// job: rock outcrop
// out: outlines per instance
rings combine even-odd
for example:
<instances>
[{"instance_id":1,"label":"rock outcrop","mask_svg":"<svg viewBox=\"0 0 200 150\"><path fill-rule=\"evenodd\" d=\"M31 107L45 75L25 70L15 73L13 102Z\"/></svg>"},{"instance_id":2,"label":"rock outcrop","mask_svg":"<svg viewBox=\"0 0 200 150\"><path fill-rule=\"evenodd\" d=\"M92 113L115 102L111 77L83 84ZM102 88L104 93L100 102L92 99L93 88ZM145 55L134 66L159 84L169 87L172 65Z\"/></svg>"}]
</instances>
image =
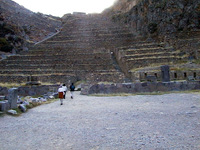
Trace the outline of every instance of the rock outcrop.
<instances>
[{"instance_id":1,"label":"rock outcrop","mask_svg":"<svg viewBox=\"0 0 200 150\"><path fill-rule=\"evenodd\" d=\"M185 31L189 30L200 29L200 1L196 0L175 0L177 1L171 0L120 0L112 7L104 12L107 15L112 15L113 21L120 21L124 23L129 24L132 29L139 33L143 35L156 34L154 33L161 34L172 33L180 31Z\"/></svg>"},{"instance_id":2,"label":"rock outcrop","mask_svg":"<svg viewBox=\"0 0 200 150\"><path fill-rule=\"evenodd\" d=\"M11 0L1 0L0 3L0 51L9 52L15 51L16 52L23 50L27 50L26 45L27 41L29 43L34 43L43 39L47 36L57 31L55 30L60 28L62 23L60 18L39 13L35 13L19 5Z\"/></svg>"}]
</instances>

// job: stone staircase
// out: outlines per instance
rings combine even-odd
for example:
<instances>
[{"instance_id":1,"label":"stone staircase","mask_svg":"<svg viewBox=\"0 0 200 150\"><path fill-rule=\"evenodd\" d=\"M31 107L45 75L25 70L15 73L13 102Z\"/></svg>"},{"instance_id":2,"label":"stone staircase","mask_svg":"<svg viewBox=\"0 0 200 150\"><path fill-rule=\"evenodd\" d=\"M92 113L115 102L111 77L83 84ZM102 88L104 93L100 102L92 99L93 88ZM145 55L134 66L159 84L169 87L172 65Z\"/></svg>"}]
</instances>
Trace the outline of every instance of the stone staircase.
<instances>
[{"instance_id":1,"label":"stone staircase","mask_svg":"<svg viewBox=\"0 0 200 150\"><path fill-rule=\"evenodd\" d=\"M95 17L74 17L74 20L70 21L66 20L66 22L63 27L61 31L53 37L46 40L38 44L31 48L29 52L22 52L20 55L12 56L0 62L0 82L27 82L27 79L31 76L37 77L37 80L44 82L54 82L52 83L63 82L65 83L70 82L74 82L80 80L86 80L92 82L125 82L126 80L124 73L117 69L116 64L113 64L113 58L111 55L111 51L114 47L119 46L123 46L127 44L127 42L132 41L132 35L128 28L116 25L110 21L103 18Z\"/></svg>"},{"instance_id":2,"label":"stone staircase","mask_svg":"<svg viewBox=\"0 0 200 150\"><path fill-rule=\"evenodd\" d=\"M133 43L128 46L122 47L118 47L115 51L116 56L118 60L118 62L121 67L128 77L129 76L131 75L129 73L133 70L138 68L142 68L154 65L165 65L182 60L185 57L180 55L180 51L176 50L175 51L173 47L167 47L166 48L165 43L159 43L143 41L139 41Z\"/></svg>"},{"instance_id":3,"label":"stone staircase","mask_svg":"<svg viewBox=\"0 0 200 150\"><path fill-rule=\"evenodd\" d=\"M54 83L62 82L66 83L69 82L73 82L81 80L85 80L89 82L116 82L114 83L131 82L131 72L135 69L146 67L152 67L152 65L167 65L172 63L176 63L185 58L187 53L182 54L182 49L176 45L156 42L150 42L138 37L135 37L128 27L114 23L111 20L100 15L95 16L85 16L79 17L75 16L65 19L62 30L54 36L30 48L29 52L22 51L20 55L12 56L0 62L0 82L27 82L27 80L30 76L37 77L38 81ZM191 38L198 41L197 44L199 44L199 35L196 35L196 38ZM178 43L183 42L180 37ZM174 46L172 48L168 45ZM199 48L197 50L199 53ZM191 41L186 37L190 42Z\"/></svg>"}]
</instances>

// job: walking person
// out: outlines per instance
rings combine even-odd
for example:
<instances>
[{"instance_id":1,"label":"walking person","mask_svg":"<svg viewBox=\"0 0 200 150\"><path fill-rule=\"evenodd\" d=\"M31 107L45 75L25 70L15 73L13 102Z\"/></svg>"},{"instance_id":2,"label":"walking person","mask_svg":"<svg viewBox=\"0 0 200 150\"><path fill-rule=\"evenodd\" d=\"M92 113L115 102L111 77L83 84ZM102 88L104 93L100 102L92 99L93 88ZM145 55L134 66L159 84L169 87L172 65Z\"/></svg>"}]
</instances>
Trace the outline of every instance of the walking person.
<instances>
[{"instance_id":1,"label":"walking person","mask_svg":"<svg viewBox=\"0 0 200 150\"><path fill-rule=\"evenodd\" d=\"M64 99L66 99L66 95L67 91L68 90L66 85L64 84L63 83L62 87L64 91Z\"/></svg>"},{"instance_id":2,"label":"walking person","mask_svg":"<svg viewBox=\"0 0 200 150\"><path fill-rule=\"evenodd\" d=\"M70 85L70 89L71 99L73 99L74 95L75 87L73 83Z\"/></svg>"},{"instance_id":3,"label":"walking person","mask_svg":"<svg viewBox=\"0 0 200 150\"><path fill-rule=\"evenodd\" d=\"M61 85L58 90L58 94L60 101L60 105L63 105L63 99L65 99L66 92L67 90L67 88L64 83L62 87Z\"/></svg>"}]
</instances>

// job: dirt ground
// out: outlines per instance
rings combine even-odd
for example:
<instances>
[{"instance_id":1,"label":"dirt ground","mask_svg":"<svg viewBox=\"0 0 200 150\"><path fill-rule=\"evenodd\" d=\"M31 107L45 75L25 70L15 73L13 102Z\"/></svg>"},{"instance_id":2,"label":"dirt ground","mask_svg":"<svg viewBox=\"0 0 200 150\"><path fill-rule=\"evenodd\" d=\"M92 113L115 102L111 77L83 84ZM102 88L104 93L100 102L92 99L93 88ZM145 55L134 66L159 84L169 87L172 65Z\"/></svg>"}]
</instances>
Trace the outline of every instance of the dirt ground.
<instances>
[{"instance_id":1,"label":"dirt ground","mask_svg":"<svg viewBox=\"0 0 200 150\"><path fill-rule=\"evenodd\" d=\"M141 95L121 97L102 97L84 96L79 93L75 93L75 97L73 100L69 98L70 94L68 92L68 98L64 101L64 105L60 105L59 101L34 108L23 114L19 117L5 116L0 118L0 150L200 150L200 94L183 94L147 95Z\"/></svg>"}]
</instances>

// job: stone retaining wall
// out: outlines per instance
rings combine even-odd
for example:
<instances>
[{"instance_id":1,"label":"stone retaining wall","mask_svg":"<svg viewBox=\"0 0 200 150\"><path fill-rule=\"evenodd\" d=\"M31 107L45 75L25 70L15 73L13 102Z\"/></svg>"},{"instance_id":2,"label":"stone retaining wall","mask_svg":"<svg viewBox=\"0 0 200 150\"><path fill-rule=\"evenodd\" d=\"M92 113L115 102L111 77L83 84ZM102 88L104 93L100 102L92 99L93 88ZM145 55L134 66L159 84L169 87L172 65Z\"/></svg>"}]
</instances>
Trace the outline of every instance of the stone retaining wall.
<instances>
[{"instance_id":1,"label":"stone retaining wall","mask_svg":"<svg viewBox=\"0 0 200 150\"><path fill-rule=\"evenodd\" d=\"M49 92L57 92L57 90L59 87L59 85L43 85L41 86L29 86L19 87L18 90L18 95L21 96L37 96L47 94ZM0 95L7 95L8 93L8 88L4 87L0 87Z\"/></svg>"},{"instance_id":2,"label":"stone retaining wall","mask_svg":"<svg viewBox=\"0 0 200 150\"><path fill-rule=\"evenodd\" d=\"M103 94L122 93L139 93L146 92L165 91L177 91L192 90L196 90L200 89L200 81L195 81L191 82L186 81L182 82L167 82L165 83L161 82L151 83L153 82L137 83L127 83L109 84L99 84L87 85L89 84L82 85L81 94L85 95L94 94Z\"/></svg>"}]
</instances>

